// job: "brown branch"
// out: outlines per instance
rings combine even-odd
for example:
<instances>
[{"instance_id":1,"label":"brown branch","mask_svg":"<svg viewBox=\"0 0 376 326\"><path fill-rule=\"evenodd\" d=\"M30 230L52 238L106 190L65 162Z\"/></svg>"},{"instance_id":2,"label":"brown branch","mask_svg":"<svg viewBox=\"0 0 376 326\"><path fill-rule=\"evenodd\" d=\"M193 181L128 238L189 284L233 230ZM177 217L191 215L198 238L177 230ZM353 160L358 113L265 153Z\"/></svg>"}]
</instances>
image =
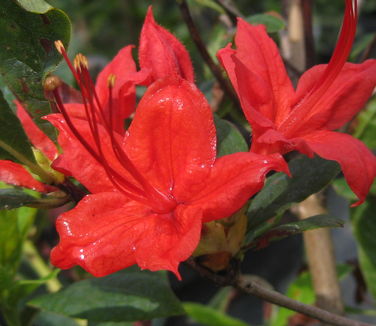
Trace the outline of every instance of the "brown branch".
<instances>
[{"instance_id":1,"label":"brown branch","mask_svg":"<svg viewBox=\"0 0 376 326\"><path fill-rule=\"evenodd\" d=\"M216 1L226 12L235 24L236 24L237 17L239 17L244 18L244 17L236 6L234 2L231 0L216 0Z\"/></svg>"},{"instance_id":2,"label":"brown branch","mask_svg":"<svg viewBox=\"0 0 376 326\"><path fill-rule=\"evenodd\" d=\"M301 0L301 7L303 18L304 43L305 51L305 68L307 69L311 67L315 64L315 56L314 41L312 23L312 4L313 0Z\"/></svg>"},{"instance_id":3,"label":"brown branch","mask_svg":"<svg viewBox=\"0 0 376 326\"><path fill-rule=\"evenodd\" d=\"M370 324L352 320L313 306L301 303L290 298L276 291L264 288L264 287L256 282L249 279L245 280L240 277L234 277L234 274L222 275L213 272L201 266L194 261L195 260L191 258L186 262L202 276L221 286L231 286L247 294L253 295L266 301L303 314L323 322L336 326L374 326Z\"/></svg>"},{"instance_id":4,"label":"brown branch","mask_svg":"<svg viewBox=\"0 0 376 326\"><path fill-rule=\"evenodd\" d=\"M238 99L234 91L228 81L223 77L221 68L217 65L215 63L208 52L204 43L194 23L188 6L185 0L179 0L178 3L184 20L190 32L192 38L196 46L202 57L206 63L217 80L227 96L234 104L238 109L240 106Z\"/></svg>"}]
</instances>

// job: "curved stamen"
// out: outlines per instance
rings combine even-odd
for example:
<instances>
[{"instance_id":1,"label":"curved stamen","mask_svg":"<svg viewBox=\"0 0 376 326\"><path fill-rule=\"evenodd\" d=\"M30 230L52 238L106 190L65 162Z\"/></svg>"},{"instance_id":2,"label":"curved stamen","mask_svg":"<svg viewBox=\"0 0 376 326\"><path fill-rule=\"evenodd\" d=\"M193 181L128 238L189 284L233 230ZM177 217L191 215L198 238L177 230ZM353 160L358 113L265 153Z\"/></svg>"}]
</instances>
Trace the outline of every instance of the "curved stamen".
<instances>
[{"instance_id":1,"label":"curved stamen","mask_svg":"<svg viewBox=\"0 0 376 326\"><path fill-rule=\"evenodd\" d=\"M55 42L56 46L67 62L81 90L85 113L91 133L93 137L96 149L95 149L87 142L74 125L66 111L62 102L57 92L53 92L59 108L73 133L89 152L103 167L110 180L114 185L118 189L132 199L143 202L148 198L148 204L152 206L154 210L161 213L170 211L176 206L176 202L174 198L161 192L150 184L138 170L128 156L121 147L114 135L113 127L112 105L113 107L112 91L115 81L115 75L109 75L109 117L106 118L91 78L89 73L87 60L82 54L78 54L74 60L74 65L72 65L61 42ZM110 139L112 149L119 163L142 187L143 191L137 186L127 180L120 174L111 167L105 158L99 133L98 123L102 124ZM130 196L130 192L136 192Z\"/></svg>"}]
</instances>

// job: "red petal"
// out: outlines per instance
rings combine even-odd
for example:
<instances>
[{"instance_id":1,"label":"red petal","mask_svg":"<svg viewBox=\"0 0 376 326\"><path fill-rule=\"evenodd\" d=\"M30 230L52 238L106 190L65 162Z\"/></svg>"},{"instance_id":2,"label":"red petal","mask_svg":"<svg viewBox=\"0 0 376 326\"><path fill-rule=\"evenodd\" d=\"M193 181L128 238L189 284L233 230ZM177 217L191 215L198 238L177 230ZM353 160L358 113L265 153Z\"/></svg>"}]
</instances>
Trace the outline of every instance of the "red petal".
<instances>
[{"instance_id":1,"label":"red petal","mask_svg":"<svg viewBox=\"0 0 376 326\"><path fill-rule=\"evenodd\" d=\"M253 71L249 70L247 66L236 56L236 51L228 47L218 52L218 56L222 64L225 68L238 95L242 105L242 108L247 119L252 126L253 129L253 133L261 132L266 128L274 128L275 126L272 120L274 118L269 113L272 106L270 94L270 87L263 79L258 77Z\"/></svg>"},{"instance_id":2,"label":"red petal","mask_svg":"<svg viewBox=\"0 0 376 326\"><path fill-rule=\"evenodd\" d=\"M272 121L278 125L289 112L292 99L294 95L294 90L285 69L283 62L276 45L266 32L265 25L254 26L239 18L235 42L237 47L236 56L258 79L262 80L263 85L266 89L263 91L269 94L268 107L263 109L256 107L255 108ZM247 85L247 92L252 96L257 96L257 92L259 92L259 88L255 82Z\"/></svg>"},{"instance_id":3,"label":"red petal","mask_svg":"<svg viewBox=\"0 0 376 326\"><path fill-rule=\"evenodd\" d=\"M242 207L252 195L256 193L263 187L266 175L271 170L281 171L289 173L287 164L279 154L266 156L250 153L236 153L231 155L223 156L216 161L209 178L205 182L204 187L191 198L191 202L193 206L201 207L203 210L204 222L215 220L228 217L234 213Z\"/></svg>"},{"instance_id":4,"label":"red petal","mask_svg":"<svg viewBox=\"0 0 376 326\"><path fill-rule=\"evenodd\" d=\"M0 181L13 185L27 188L41 192L48 192L53 191L54 188L44 184L34 179L32 175L21 165L10 161L4 160L0 160Z\"/></svg>"},{"instance_id":5,"label":"red petal","mask_svg":"<svg viewBox=\"0 0 376 326\"><path fill-rule=\"evenodd\" d=\"M153 16L152 7L150 6L140 35L139 58L141 68L149 70L151 74L148 84L149 84L158 79L173 75L178 75L189 81L194 82L194 74L192 65L189 54L185 48L175 36L165 29L156 23Z\"/></svg>"},{"instance_id":6,"label":"red petal","mask_svg":"<svg viewBox=\"0 0 376 326\"><path fill-rule=\"evenodd\" d=\"M359 64L346 63L338 76L330 86L317 104L311 109L309 113L304 119L305 123L301 128L300 133L306 134L313 130L320 128L331 129L336 129L341 127L352 118L355 114L361 110L371 95L373 90L376 85L376 60L367 60L366 62ZM327 66L328 65L318 65L309 70L300 78L297 90L295 103L299 103L315 85L321 77Z\"/></svg>"},{"instance_id":7,"label":"red petal","mask_svg":"<svg viewBox=\"0 0 376 326\"><path fill-rule=\"evenodd\" d=\"M111 62L100 72L97 78L96 85L96 91L101 103L106 103L108 99L109 92L108 83L108 77L112 74L116 76L115 84L113 88L113 97L116 98L119 96L119 92L124 83L128 82L132 76L136 73L136 66L132 56L132 49L134 46L130 45L121 49Z\"/></svg>"},{"instance_id":8,"label":"red petal","mask_svg":"<svg viewBox=\"0 0 376 326\"><path fill-rule=\"evenodd\" d=\"M172 192L177 200L179 201L191 196L193 185L200 183L208 174L216 156L216 134L211 110L202 93L192 84L182 79L171 78L157 81L147 90L138 107L133 121L128 131L129 135L125 142L126 151L138 169L158 188L165 193Z\"/></svg>"},{"instance_id":9,"label":"red petal","mask_svg":"<svg viewBox=\"0 0 376 326\"><path fill-rule=\"evenodd\" d=\"M19 101L15 101L17 108L17 115L22 124L26 134L34 146L45 154L49 158L47 159L53 160L58 154L55 144L40 130L23 107Z\"/></svg>"},{"instance_id":10,"label":"red petal","mask_svg":"<svg viewBox=\"0 0 376 326\"><path fill-rule=\"evenodd\" d=\"M62 153L53 163L53 168L63 173L68 176L73 176L91 192L97 192L110 191L114 190L114 186L109 180L104 169L89 153L71 132L61 114L50 114L44 118L54 125L59 131L58 142L62 149ZM73 123L88 143L95 147L94 141L87 122L86 120L78 119L72 119ZM108 137L101 136L101 139L107 144L103 147L107 149L110 148ZM109 157L114 160L113 154ZM102 129L102 135L106 134Z\"/></svg>"},{"instance_id":11,"label":"red petal","mask_svg":"<svg viewBox=\"0 0 376 326\"><path fill-rule=\"evenodd\" d=\"M178 274L177 269L179 263L188 258L198 244L201 227L201 218L200 211L191 209L183 206L177 208L175 212L170 214L155 214L151 212L150 208L133 201L128 201L124 196L114 193L102 193L94 195L88 195L72 210L61 215L57 221L57 227L60 237L60 243L53 250L51 254L51 262L59 268L69 268L75 265L79 265L89 272L96 276L103 276L127 267L136 263L142 268L153 270L168 269Z\"/></svg>"},{"instance_id":12,"label":"red petal","mask_svg":"<svg viewBox=\"0 0 376 326\"><path fill-rule=\"evenodd\" d=\"M376 175L376 159L374 155L362 142L346 134L329 131L317 131L317 132L304 136L304 139L312 149L316 153L326 159L336 161L340 164L345 177L350 187L358 197L359 201L352 206L360 205L364 200L373 182Z\"/></svg>"},{"instance_id":13,"label":"red petal","mask_svg":"<svg viewBox=\"0 0 376 326\"><path fill-rule=\"evenodd\" d=\"M293 138L287 139L282 133L277 130L273 129L269 129L259 135L257 134L253 134L253 139L251 149L252 152L266 155L268 154L277 153L284 154L296 150L307 155L307 156L311 157L315 156L312 150L302 138Z\"/></svg>"},{"instance_id":14,"label":"red petal","mask_svg":"<svg viewBox=\"0 0 376 326\"><path fill-rule=\"evenodd\" d=\"M140 75L136 73L136 66L131 53L133 46L127 46L122 49L119 52L115 57L101 72L98 76L96 84L96 91L104 111L105 116L109 117L110 113L109 100L109 92L108 79L111 74L115 76L115 83L112 92L112 101L111 114L113 118L113 128L120 133L124 133L124 119L128 118L131 113L135 110L136 97L135 90L135 84L139 82Z\"/></svg>"}]
</instances>

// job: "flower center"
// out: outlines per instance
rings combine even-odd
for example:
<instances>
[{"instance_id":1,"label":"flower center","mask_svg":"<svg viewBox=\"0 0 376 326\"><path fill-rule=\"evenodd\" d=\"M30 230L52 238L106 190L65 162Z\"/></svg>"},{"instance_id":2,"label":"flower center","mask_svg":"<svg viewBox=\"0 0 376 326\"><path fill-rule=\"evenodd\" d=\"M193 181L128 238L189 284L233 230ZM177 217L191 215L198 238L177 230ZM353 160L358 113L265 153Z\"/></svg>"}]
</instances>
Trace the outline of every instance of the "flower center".
<instances>
[{"instance_id":1,"label":"flower center","mask_svg":"<svg viewBox=\"0 0 376 326\"><path fill-rule=\"evenodd\" d=\"M131 160L119 142L113 127L113 88L116 81L116 75L110 74L108 78L108 88L109 92L108 103L108 116L105 116L103 106L97 95L94 84L89 74L87 59L82 54L78 54L74 60L74 64L72 64L68 57L64 47L60 40L55 42L57 49L63 56L74 76L80 88L86 118L94 144L93 146L89 143L75 125L67 111L62 101L57 87L51 89L55 99L58 109L63 116L68 126L72 133L91 155L103 168L114 187L129 198L149 206L157 213L167 213L172 211L177 205L175 198L170 194L165 194L151 184L137 168ZM110 159L106 158L105 149L103 142L104 135L99 134L104 130L110 143L113 154ZM116 161L116 165L121 167L121 171L114 168L114 156ZM131 175L132 181L125 176Z\"/></svg>"}]
</instances>

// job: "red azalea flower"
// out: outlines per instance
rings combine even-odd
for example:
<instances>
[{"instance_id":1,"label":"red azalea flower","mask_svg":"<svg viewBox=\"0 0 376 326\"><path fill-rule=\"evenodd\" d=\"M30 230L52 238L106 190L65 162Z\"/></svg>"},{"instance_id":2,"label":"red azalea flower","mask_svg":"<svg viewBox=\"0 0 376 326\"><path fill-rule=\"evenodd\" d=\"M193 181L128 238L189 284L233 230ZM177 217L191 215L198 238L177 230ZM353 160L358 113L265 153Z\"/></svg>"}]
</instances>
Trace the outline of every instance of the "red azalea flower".
<instances>
[{"instance_id":1,"label":"red azalea flower","mask_svg":"<svg viewBox=\"0 0 376 326\"><path fill-rule=\"evenodd\" d=\"M191 82L194 82L194 74L192 65L189 54L185 48L174 35L156 23L153 16L152 7L150 6L141 31L139 50L139 60L141 69L149 72L148 79L143 83L149 85L157 79L169 76L177 75Z\"/></svg>"},{"instance_id":2,"label":"red azalea flower","mask_svg":"<svg viewBox=\"0 0 376 326\"><path fill-rule=\"evenodd\" d=\"M159 80L149 87L137 108L133 122L124 136L111 126L112 119L107 119L94 100L96 94L89 96L90 82L81 83L86 115L85 119L70 115L55 89L56 102L62 114L53 114L46 117L59 131L58 141L63 151L63 156L54 166L68 172L83 183L93 194L88 195L73 209L61 215L56 222L61 241L51 252L51 262L63 270L78 264L95 276L103 276L137 263L141 268L153 270L169 269L178 275L178 264L190 256L199 242L202 223L229 216L241 208L250 197L262 187L266 175L271 169L287 171L287 165L279 155L267 157L251 153L238 153L216 159L216 135L211 111L204 97L194 85L178 76ZM77 60L74 73L80 81L88 74L85 60ZM109 110L113 110L111 97L115 76L111 75L108 82Z\"/></svg>"},{"instance_id":3,"label":"red azalea flower","mask_svg":"<svg viewBox=\"0 0 376 326\"><path fill-rule=\"evenodd\" d=\"M300 79L296 91L292 87L276 45L267 34L264 25L253 26L241 19L238 20L238 27L235 40L236 51L228 47L219 51L218 56L226 70L240 98L244 112L253 129L251 151L264 154L280 152L282 154L296 150L311 156L315 153L327 159L336 161L340 164L347 182L359 199L355 206L363 202L376 175L376 159L363 143L349 135L332 131L340 127L350 120L364 105L374 89L376 82L376 60L368 60L361 64L346 63L355 35L357 20L357 12L356 1L346 0L346 8L343 25L335 51L328 65L317 65L305 72Z\"/></svg>"},{"instance_id":4,"label":"red azalea flower","mask_svg":"<svg viewBox=\"0 0 376 326\"><path fill-rule=\"evenodd\" d=\"M56 188L38 181L34 177L23 165L7 160L0 160L0 181L12 185L19 186L46 193L56 190ZM24 130L34 147L40 151L51 161L57 157L58 153L55 145L36 125L26 111L18 101L16 101L17 111L17 115L24 129ZM51 177L44 173L41 168L34 163L23 160L25 164L29 166L32 171L34 166L33 172L43 174L46 182L52 181Z\"/></svg>"}]
</instances>

